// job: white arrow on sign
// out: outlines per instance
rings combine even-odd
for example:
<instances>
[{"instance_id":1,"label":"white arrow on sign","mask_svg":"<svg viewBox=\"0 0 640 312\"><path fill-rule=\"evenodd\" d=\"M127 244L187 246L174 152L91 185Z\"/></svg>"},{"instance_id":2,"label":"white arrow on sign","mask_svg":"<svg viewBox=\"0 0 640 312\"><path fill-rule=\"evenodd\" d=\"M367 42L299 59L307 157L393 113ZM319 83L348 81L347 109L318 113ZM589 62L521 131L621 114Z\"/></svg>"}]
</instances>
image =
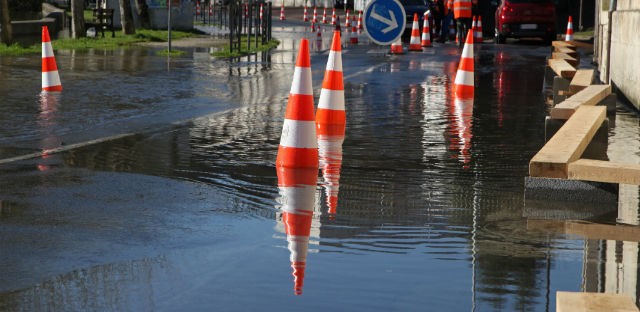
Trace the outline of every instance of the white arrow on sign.
<instances>
[{"instance_id":1,"label":"white arrow on sign","mask_svg":"<svg viewBox=\"0 0 640 312\"><path fill-rule=\"evenodd\" d=\"M371 13L371 17L385 24L390 25L380 31L384 34L398 27L398 24L396 20L395 14L390 10L388 10L391 19L387 19L387 18L380 15L375 12Z\"/></svg>"}]
</instances>

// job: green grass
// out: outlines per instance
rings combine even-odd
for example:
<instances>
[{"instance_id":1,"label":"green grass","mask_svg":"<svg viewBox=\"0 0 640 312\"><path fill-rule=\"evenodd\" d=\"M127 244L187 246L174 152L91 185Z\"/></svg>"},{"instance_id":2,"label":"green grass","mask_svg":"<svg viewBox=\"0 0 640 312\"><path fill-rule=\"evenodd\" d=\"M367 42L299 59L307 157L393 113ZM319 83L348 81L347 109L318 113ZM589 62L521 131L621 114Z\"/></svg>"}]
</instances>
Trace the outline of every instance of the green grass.
<instances>
[{"instance_id":1,"label":"green grass","mask_svg":"<svg viewBox=\"0 0 640 312\"><path fill-rule=\"evenodd\" d=\"M137 43L148 42L167 42L167 30L158 30L138 29L134 35L123 35L121 31L116 31L116 35L113 39L110 32L105 32L105 36L103 39L99 33L97 38L84 38L74 39L68 38L52 41L53 49L68 50L101 49L112 49L124 46L129 46ZM184 38L198 36L195 32L172 31L172 40L176 40Z\"/></svg>"},{"instance_id":2,"label":"green grass","mask_svg":"<svg viewBox=\"0 0 640 312\"><path fill-rule=\"evenodd\" d=\"M173 49L172 50L170 53L167 48L163 50L157 52L158 55L165 56L180 56L186 53L185 51Z\"/></svg>"},{"instance_id":3,"label":"green grass","mask_svg":"<svg viewBox=\"0 0 640 312\"><path fill-rule=\"evenodd\" d=\"M30 47L25 47L15 44L8 46L5 44L0 44L0 56L18 56L30 54L34 54L41 53L41 44L29 46Z\"/></svg>"},{"instance_id":4,"label":"green grass","mask_svg":"<svg viewBox=\"0 0 640 312\"><path fill-rule=\"evenodd\" d=\"M574 32L574 36L583 37L592 37L594 36L594 32L593 28L589 27L591 28L587 28L582 31L578 31Z\"/></svg>"},{"instance_id":5,"label":"green grass","mask_svg":"<svg viewBox=\"0 0 640 312\"><path fill-rule=\"evenodd\" d=\"M274 48L278 46L280 42L275 39L273 39L265 44L264 45L259 43L257 49L255 46L255 38L252 38L251 46L249 49L247 46L247 37L242 35L241 44L241 51L239 52L237 51L231 52L228 44L223 47L222 50L210 54L215 57L226 58L238 57L247 55L259 52L267 51Z\"/></svg>"}]
</instances>

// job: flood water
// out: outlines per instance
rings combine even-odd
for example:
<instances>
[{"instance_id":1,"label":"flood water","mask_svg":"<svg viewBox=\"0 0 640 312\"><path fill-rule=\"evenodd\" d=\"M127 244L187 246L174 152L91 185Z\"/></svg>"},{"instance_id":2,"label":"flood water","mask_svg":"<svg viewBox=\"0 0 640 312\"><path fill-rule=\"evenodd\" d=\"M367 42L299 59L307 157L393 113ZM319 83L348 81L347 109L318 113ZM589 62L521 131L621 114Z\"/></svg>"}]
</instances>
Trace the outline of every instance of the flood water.
<instances>
[{"instance_id":1,"label":"flood water","mask_svg":"<svg viewBox=\"0 0 640 312\"><path fill-rule=\"evenodd\" d=\"M484 45L476 49L475 101L455 101L450 93L460 55L453 45L425 52L390 57L374 46L343 47L347 124L346 137L320 142L321 170L310 200L314 203L309 245L302 250L287 239L280 211L284 202L278 188L275 163L300 31L279 27L274 34L283 44L273 53L231 62L211 59L205 50L191 50L183 57L168 60L149 49L56 53L64 90L60 95L39 95L39 56L0 59L0 97L4 106L0 115L0 155L5 159L35 152L39 157L0 163L0 310L23 311L43 310L224 311L268 310L341 311L554 311L556 290L625 293L638 302L638 243L585 238L529 229L524 216L524 179L528 174L528 162L544 143L544 119L549 109L545 103L544 64L550 48L534 44ZM620 105L610 133L609 158L634 162L640 161L638 117ZM311 57L316 104L325 68L329 35L328 31L320 48ZM631 189L628 197L637 200L623 215L605 216L598 221L638 224L638 191ZM306 268L294 276L290 260L306 251ZM116 136L114 140L93 144L73 144ZM53 148L64 148L62 153L41 152Z\"/></svg>"}]
</instances>

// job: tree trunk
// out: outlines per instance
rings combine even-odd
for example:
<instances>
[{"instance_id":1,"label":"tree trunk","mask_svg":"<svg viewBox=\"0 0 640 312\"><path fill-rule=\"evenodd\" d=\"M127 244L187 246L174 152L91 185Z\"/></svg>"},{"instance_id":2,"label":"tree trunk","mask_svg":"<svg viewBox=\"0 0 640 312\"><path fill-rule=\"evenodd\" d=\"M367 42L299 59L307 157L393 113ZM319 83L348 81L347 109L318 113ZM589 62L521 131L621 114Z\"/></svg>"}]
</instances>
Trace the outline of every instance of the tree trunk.
<instances>
[{"instance_id":1,"label":"tree trunk","mask_svg":"<svg viewBox=\"0 0 640 312\"><path fill-rule=\"evenodd\" d=\"M138 15L140 18L140 23L143 29L144 28L149 28L150 26L150 19L148 11L148 6L146 2L146 0L136 0L136 7Z\"/></svg>"},{"instance_id":2,"label":"tree trunk","mask_svg":"<svg viewBox=\"0 0 640 312\"><path fill-rule=\"evenodd\" d=\"M0 24L2 29L0 33L0 40L5 44L10 46L13 42L11 20L9 11L8 0L0 0Z\"/></svg>"},{"instance_id":3,"label":"tree trunk","mask_svg":"<svg viewBox=\"0 0 640 312\"><path fill-rule=\"evenodd\" d=\"M119 0L120 7L121 21L122 30L125 35L135 34L135 27L133 19L132 10L130 0Z\"/></svg>"},{"instance_id":4,"label":"tree trunk","mask_svg":"<svg viewBox=\"0 0 640 312\"><path fill-rule=\"evenodd\" d=\"M72 37L76 39L79 38L86 37L85 23L84 16L84 0L71 0L72 24Z\"/></svg>"}]
</instances>

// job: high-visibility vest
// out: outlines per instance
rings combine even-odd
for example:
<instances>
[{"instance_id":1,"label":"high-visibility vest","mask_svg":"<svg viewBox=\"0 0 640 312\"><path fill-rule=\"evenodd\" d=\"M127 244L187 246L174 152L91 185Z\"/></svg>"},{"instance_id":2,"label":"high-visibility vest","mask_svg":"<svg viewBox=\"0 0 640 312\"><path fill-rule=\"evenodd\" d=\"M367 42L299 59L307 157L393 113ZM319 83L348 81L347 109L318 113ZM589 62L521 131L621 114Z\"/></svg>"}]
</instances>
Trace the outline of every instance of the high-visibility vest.
<instances>
[{"instance_id":1,"label":"high-visibility vest","mask_svg":"<svg viewBox=\"0 0 640 312\"><path fill-rule=\"evenodd\" d=\"M453 10L453 6L454 0L448 0L446 4L446 7L448 11Z\"/></svg>"},{"instance_id":2,"label":"high-visibility vest","mask_svg":"<svg viewBox=\"0 0 640 312\"><path fill-rule=\"evenodd\" d=\"M454 0L453 8L454 12L454 17L455 19L462 18L471 18L472 16L472 1L470 0Z\"/></svg>"}]
</instances>

